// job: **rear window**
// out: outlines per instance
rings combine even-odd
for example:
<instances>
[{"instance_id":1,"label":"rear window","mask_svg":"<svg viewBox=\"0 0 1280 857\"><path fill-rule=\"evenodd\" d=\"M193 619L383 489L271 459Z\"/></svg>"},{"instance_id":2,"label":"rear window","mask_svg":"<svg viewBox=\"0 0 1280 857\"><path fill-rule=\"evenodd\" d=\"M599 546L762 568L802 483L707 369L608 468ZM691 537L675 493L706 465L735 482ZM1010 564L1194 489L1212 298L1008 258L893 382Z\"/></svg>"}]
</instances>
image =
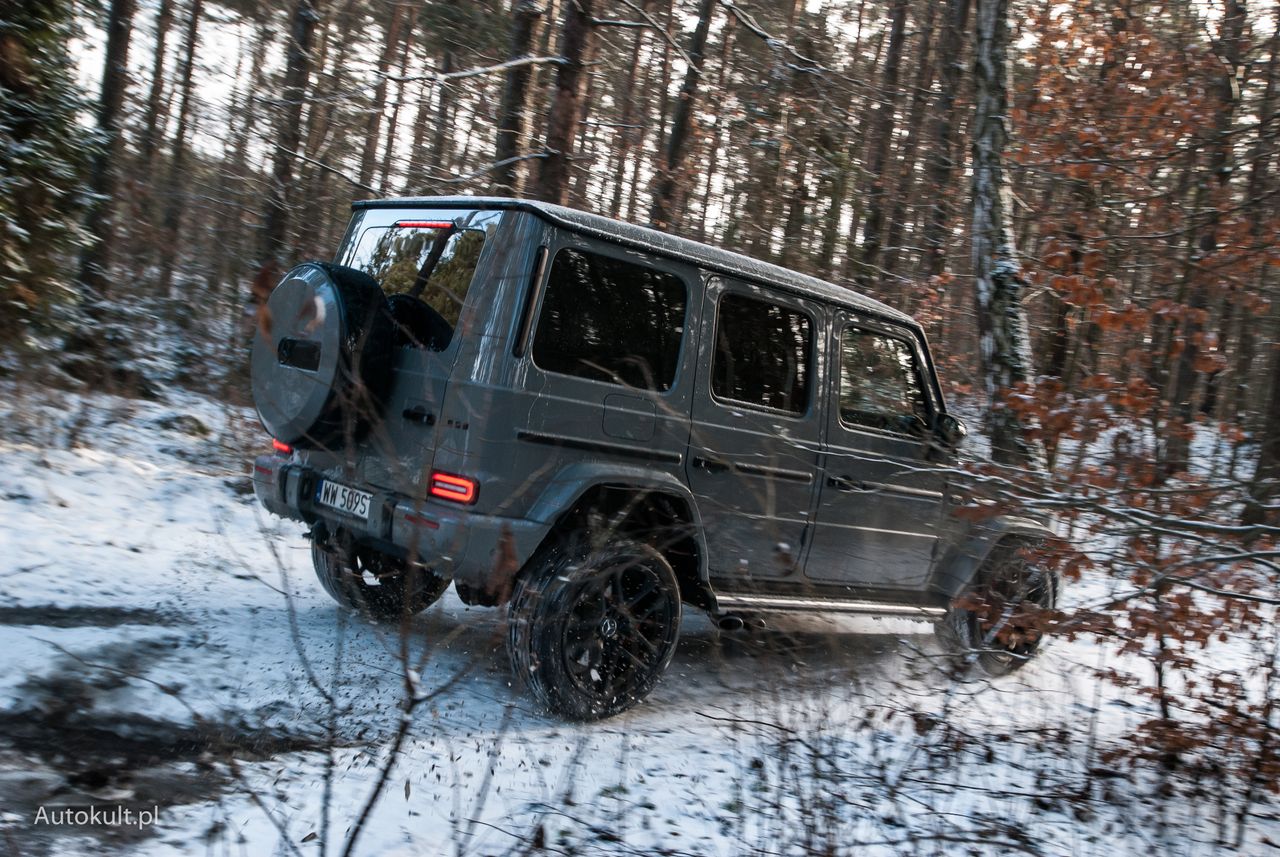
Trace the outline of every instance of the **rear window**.
<instances>
[{"instance_id":1,"label":"rear window","mask_svg":"<svg viewBox=\"0 0 1280 857\"><path fill-rule=\"evenodd\" d=\"M712 370L712 391L719 398L797 414L803 413L808 408L811 346L811 321L803 312L774 303L734 294L727 294L720 299L716 331L716 349Z\"/></svg>"},{"instance_id":2,"label":"rear window","mask_svg":"<svg viewBox=\"0 0 1280 857\"><path fill-rule=\"evenodd\" d=\"M568 248L558 251L550 270L532 349L533 360L542 370L638 388L665 391L674 383L686 321L687 290L683 281L673 274L640 264Z\"/></svg>"},{"instance_id":3,"label":"rear window","mask_svg":"<svg viewBox=\"0 0 1280 857\"><path fill-rule=\"evenodd\" d=\"M418 299L433 309L452 328L457 326L484 246L486 235L484 229L465 225L465 218L460 218L450 227L450 221L402 221L402 225L370 227L361 231L344 264L372 275L387 295L412 294L416 290Z\"/></svg>"}]
</instances>

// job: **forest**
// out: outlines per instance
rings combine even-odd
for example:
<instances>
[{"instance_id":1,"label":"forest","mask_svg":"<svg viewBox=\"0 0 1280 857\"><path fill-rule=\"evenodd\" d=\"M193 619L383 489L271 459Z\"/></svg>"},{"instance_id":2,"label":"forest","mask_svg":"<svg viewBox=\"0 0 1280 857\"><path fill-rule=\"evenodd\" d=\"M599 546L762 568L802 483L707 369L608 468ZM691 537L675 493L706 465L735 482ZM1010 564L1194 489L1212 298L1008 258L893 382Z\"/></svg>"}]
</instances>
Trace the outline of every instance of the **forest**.
<instances>
[{"instance_id":1,"label":"forest","mask_svg":"<svg viewBox=\"0 0 1280 857\"><path fill-rule=\"evenodd\" d=\"M1064 540L1050 558L1073 592L1042 623L1081 683L1012 698L1036 722L1005 724L1000 741L970 732L968 690L937 692L926 714L910 688L882 707L815 701L801 715L733 713L734 734L788 747L779 760L740 749L729 763L760 777L757 803L722 784L704 842L642 837L630 852L613 816L589 822L582 806L560 853L1271 853L1280 840L1280 308L1280 5L1270 0L58 0L0 0L0 360L10 521L31 520L41 551L57 552L60 537L27 508L43 448L109 447L169 407L204 415L209 473L241 478L245 449L263 443L247 416L247 350L260 306L284 273L302 260L332 258L358 199L404 196L516 196L569 206L740 252L875 298L922 321L950 404L970 425L965 470L998 510L1019 505L1053 516ZM551 821L512 810L510 838L483 845L465 811L449 817L456 853L538 853L553 846ZM920 792L922 822L899 804L911 775L945 780L947 752L998 765L967 803ZM226 794L248 794L266 819L250 839L299 854L303 834L239 766L229 761ZM76 594L22 595L33 568L47 561L10 522L11 566L0 579L1 613ZM339 825L326 790L319 841L348 854L380 801L396 752L367 806ZM859 756L863 731L898 717L898 756ZM341 744L328 726L325 765L300 770L329 789ZM879 795L855 824L833 798L866 788ZM1093 707L1046 715L1055 693ZM1027 773L1049 797L1015 798ZM511 725L498 707L491 727L499 745ZM5 684L4 724L18 716ZM767 642L793 647L803 630ZM497 758L487 743L474 769Z\"/></svg>"}]
</instances>

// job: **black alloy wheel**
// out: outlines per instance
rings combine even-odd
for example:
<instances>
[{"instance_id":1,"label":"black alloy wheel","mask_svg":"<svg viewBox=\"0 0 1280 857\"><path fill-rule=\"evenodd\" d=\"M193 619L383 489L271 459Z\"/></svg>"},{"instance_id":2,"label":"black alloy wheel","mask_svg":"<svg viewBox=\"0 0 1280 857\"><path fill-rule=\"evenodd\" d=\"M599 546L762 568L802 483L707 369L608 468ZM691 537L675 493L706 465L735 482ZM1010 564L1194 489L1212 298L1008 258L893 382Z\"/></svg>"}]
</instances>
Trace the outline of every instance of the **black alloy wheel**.
<instances>
[{"instance_id":1,"label":"black alloy wheel","mask_svg":"<svg viewBox=\"0 0 1280 857\"><path fill-rule=\"evenodd\" d=\"M610 716L631 707L648 695L670 662L678 640L681 606L678 584L668 561L652 547L622 538L593 548L581 537L577 549L566 544L557 545L538 558L516 584L509 610L509 650L514 670L549 710L572 719L588 720Z\"/></svg>"},{"instance_id":2,"label":"black alloy wheel","mask_svg":"<svg viewBox=\"0 0 1280 857\"><path fill-rule=\"evenodd\" d=\"M958 658L958 666L964 669L971 661L992 677L1006 675L1022 667L1036 654L1043 642L1046 615L1056 604L1057 577L1036 561L1037 544L1007 543L996 547L976 585L948 613L939 626L939 635L947 648Z\"/></svg>"}]
</instances>

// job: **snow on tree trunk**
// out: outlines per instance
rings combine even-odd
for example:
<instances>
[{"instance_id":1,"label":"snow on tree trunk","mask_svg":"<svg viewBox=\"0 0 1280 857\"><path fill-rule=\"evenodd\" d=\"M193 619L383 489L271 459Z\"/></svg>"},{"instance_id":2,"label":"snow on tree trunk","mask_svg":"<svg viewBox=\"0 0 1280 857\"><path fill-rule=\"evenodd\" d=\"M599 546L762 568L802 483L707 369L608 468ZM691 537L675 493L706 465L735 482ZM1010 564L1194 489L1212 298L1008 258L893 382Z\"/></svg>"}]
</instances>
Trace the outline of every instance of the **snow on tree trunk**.
<instances>
[{"instance_id":1,"label":"snow on tree trunk","mask_svg":"<svg viewBox=\"0 0 1280 857\"><path fill-rule=\"evenodd\" d=\"M989 402L988 425L995 461L1021 467L1039 467L1041 456L1029 440L1017 414L1005 405L1004 398L1015 385L1032 380L1032 367L1026 321L1021 304L1023 282L1009 219L1011 196L1003 166L1005 147L1009 137L1007 41L1008 37L1007 0L978 0L974 62L975 110L972 144L972 250L981 375Z\"/></svg>"}]
</instances>

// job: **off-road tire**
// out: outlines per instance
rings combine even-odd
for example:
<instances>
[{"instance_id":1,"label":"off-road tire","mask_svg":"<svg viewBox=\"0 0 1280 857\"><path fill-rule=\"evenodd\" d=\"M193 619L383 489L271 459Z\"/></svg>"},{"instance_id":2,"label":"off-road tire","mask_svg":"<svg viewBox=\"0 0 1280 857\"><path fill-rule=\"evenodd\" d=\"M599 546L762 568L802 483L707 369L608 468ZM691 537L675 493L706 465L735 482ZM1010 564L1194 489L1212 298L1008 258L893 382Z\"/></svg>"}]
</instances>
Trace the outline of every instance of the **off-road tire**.
<instances>
[{"instance_id":1,"label":"off-road tire","mask_svg":"<svg viewBox=\"0 0 1280 857\"><path fill-rule=\"evenodd\" d=\"M436 602L446 591L451 581L422 566L354 542L342 533L334 534L321 530L311 536L311 552L314 570L323 588L340 606L375 620L397 620L404 616L417 614ZM366 575L376 579L376 584L366 581Z\"/></svg>"},{"instance_id":2,"label":"off-road tire","mask_svg":"<svg viewBox=\"0 0 1280 857\"><path fill-rule=\"evenodd\" d=\"M1019 624L1019 618L1032 619L1037 612L1055 608L1058 585L1056 574L1036 565L1034 558L1043 545L1039 543L1008 541L995 546L972 586L935 626L936 634L948 657L953 673L964 674L975 666L988 676L997 677L1007 675L1021 668L1036 654L1043 642L1043 634L1040 629ZM986 639L1009 607L1013 610L989 644Z\"/></svg>"},{"instance_id":3,"label":"off-road tire","mask_svg":"<svg viewBox=\"0 0 1280 857\"><path fill-rule=\"evenodd\" d=\"M668 561L654 548L636 541L616 538L594 546L584 532L542 550L516 582L508 609L508 650L514 673L542 705L555 714L573 720L593 720L613 716L637 704L653 690L676 650L681 616L681 601L677 579Z\"/></svg>"}]
</instances>

